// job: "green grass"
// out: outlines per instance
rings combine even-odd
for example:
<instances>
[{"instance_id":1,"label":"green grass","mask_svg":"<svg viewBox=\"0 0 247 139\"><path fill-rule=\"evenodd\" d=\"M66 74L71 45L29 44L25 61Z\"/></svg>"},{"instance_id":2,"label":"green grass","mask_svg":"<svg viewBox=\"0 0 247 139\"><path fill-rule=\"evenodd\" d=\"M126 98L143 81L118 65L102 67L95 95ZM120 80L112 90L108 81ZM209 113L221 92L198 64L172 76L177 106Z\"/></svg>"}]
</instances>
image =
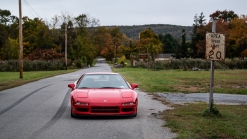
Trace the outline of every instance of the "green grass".
<instances>
[{"instance_id":1,"label":"green grass","mask_svg":"<svg viewBox=\"0 0 247 139\"><path fill-rule=\"evenodd\" d=\"M71 70L67 70L51 71L43 71L27 72L23 72L23 76L22 80L20 77L20 73L18 72L0 72L0 91L14 87L18 86L34 81L49 77L51 77L57 75L63 74L75 71L78 69L69 69Z\"/></svg>"},{"instance_id":2,"label":"green grass","mask_svg":"<svg viewBox=\"0 0 247 139\"><path fill-rule=\"evenodd\" d=\"M241 106L237 106L219 105L217 106L222 116L203 116L202 113L208 105L204 104L191 104L187 105L176 105L174 109L163 112L164 118L167 122L165 126L170 127L172 131L179 134L178 139L219 139L217 138L226 139L247 139L247 117L246 115L247 111L247 107L242 105Z\"/></svg>"},{"instance_id":3,"label":"green grass","mask_svg":"<svg viewBox=\"0 0 247 139\"><path fill-rule=\"evenodd\" d=\"M150 92L175 92L192 93L205 92L209 92L210 78L210 71L203 71L205 70L198 71L194 71L172 70L166 70L154 71L146 69L136 68L113 68L113 71L122 74L128 81L132 83L134 82L138 83L140 88L145 91ZM244 76L247 74L247 70L215 70L214 79L214 92L220 93L237 94L247 94L247 76Z\"/></svg>"},{"instance_id":4,"label":"green grass","mask_svg":"<svg viewBox=\"0 0 247 139\"><path fill-rule=\"evenodd\" d=\"M181 105L167 104L174 108L163 112L163 117L166 122L166 126L170 128L174 132L178 133L177 139L246 139L247 137L247 106L245 105L236 106L222 105L215 105L219 111L221 115L219 116L203 116L203 114L208 108L208 104L200 103L192 104ZM120 73L131 83L139 83L139 88L147 92L183 92L187 93L200 92L209 92L210 75L210 71L194 71L172 70L148 71L147 69L133 68L120 68L122 69L113 68L113 71ZM247 81L246 70L215 70L214 92L222 93L237 94L247 94Z\"/></svg>"}]
</instances>

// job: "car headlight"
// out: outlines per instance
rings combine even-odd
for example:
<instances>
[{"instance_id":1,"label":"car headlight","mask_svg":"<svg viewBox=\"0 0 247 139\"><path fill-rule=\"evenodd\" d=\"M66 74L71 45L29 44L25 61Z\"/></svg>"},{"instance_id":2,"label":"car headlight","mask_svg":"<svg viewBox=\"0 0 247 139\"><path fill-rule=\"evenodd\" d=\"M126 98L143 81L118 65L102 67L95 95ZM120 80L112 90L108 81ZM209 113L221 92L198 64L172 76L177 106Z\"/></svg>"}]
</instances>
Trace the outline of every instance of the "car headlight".
<instances>
[{"instance_id":1,"label":"car headlight","mask_svg":"<svg viewBox=\"0 0 247 139\"><path fill-rule=\"evenodd\" d=\"M84 102L75 102L75 105L88 106L89 104L90 103Z\"/></svg>"},{"instance_id":2,"label":"car headlight","mask_svg":"<svg viewBox=\"0 0 247 139\"><path fill-rule=\"evenodd\" d=\"M122 106L128 106L135 105L135 103L133 102L125 102L127 103L122 103Z\"/></svg>"}]
</instances>

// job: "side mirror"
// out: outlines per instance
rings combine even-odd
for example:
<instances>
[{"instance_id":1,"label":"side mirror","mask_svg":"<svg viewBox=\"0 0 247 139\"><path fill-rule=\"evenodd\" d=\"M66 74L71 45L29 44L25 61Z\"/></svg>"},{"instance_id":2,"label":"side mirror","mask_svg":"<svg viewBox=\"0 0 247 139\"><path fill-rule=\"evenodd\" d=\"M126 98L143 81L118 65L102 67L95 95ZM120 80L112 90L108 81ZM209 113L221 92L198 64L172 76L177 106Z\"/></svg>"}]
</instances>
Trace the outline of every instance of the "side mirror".
<instances>
[{"instance_id":1,"label":"side mirror","mask_svg":"<svg viewBox=\"0 0 247 139\"><path fill-rule=\"evenodd\" d=\"M68 84L68 87L72 89L73 91L75 88L75 84L74 83L72 84Z\"/></svg>"},{"instance_id":2,"label":"side mirror","mask_svg":"<svg viewBox=\"0 0 247 139\"><path fill-rule=\"evenodd\" d=\"M134 83L131 84L132 90L135 90L133 89L138 88L138 84Z\"/></svg>"}]
</instances>

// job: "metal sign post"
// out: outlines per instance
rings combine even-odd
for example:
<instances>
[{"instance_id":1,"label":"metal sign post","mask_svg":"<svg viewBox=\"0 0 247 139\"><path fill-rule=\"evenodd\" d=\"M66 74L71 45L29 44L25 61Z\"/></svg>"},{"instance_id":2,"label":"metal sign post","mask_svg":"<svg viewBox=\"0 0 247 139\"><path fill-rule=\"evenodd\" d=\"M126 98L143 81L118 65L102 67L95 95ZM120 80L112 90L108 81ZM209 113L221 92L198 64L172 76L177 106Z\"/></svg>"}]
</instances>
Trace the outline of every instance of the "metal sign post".
<instances>
[{"instance_id":1,"label":"metal sign post","mask_svg":"<svg viewBox=\"0 0 247 139\"><path fill-rule=\"evenodd\" d=\"M211 64L210 77L210 86L209 101L209 110L211 113L212 109L213 95L214 80L214 60L211 60Z\"/></svg>"},{"instance_id":2,"label":"metal sign post","mask_svg":"<svg viewBox=\"0 0 247 139\"><path fill-rule=\"evenodd\" d=\"M210 79L210 86L209 103L209 107L210 113L212 110L213 95L214 79L214 61L217 60L224 60L225 56L225 38L224 34L222 34L216 33L216 22L214 19L212 27L212 32L214 33L207 33L206 36L206 51L205 55L206 59L212 60L211 61Z\"/></svg>"}]
</instances>

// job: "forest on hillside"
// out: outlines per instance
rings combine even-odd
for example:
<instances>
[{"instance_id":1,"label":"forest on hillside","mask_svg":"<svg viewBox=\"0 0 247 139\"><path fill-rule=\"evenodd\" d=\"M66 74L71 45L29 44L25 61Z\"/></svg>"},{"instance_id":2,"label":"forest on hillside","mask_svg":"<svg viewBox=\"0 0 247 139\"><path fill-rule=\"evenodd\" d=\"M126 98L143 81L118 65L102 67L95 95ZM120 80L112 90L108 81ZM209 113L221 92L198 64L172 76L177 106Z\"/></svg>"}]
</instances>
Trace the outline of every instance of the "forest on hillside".
<instances>
[{"instance_id":1,"label":"forest on hillside","mask_svg":"<svg viewBox=\"0 0 247 139\"><path fill-rule=\"evenodd\" d=\"M182 30L184 29L187 34L192 34L193 28L192 26L180 26L176 25L162 24L148 24L146 25L142 25L124 26L104 26L110 28L114 27L118 27L123 34L126 34L127 37L133 39L131 40L135 40L139 39L139 33L142 31L150 28L155 34L163 34L161 35L170 34L175 38L180 38L182 35ZM191 37L188 35L187 40L191 40Z\"/></svg>"},{"instance_id":2,"label":"forest on hillside","mask_svg":"<svg viewBox=\"0 0 247 139\"><path fill-rule=\"evenodd\" d=\"M162 53L172 53L175 59L188 58L196 58L205 59L206 41L206 33L212 31L212 20L217 20L217 32L226 35L225 48L226 58L235 59L233 58L247 57L247 16L245 15L238 16L234 11L224 11L216 11L210 15L211 21L207 23L203 13L194 16L194 24L190 27L160 24L133 26L100 26L98 19L90 18L86 14L81 14L77 16L73 16L66 13L61 13L61 15L55 15L51 23L47 23L41 18L36 18L32 19L28 17L22 17L23 35L23 59L32 61L36 60L51 61L57 60L64 61L66 55L71 64L80 66L81 65L91 65L95 57L100 56L104 57L108 60L111 60L117 57L123 60L118 62L123 62L124 59L130 59L134 57L138 57L138 53L150 53L151 59L149 60L154 60L154 55ZM9 60L18 60L20 51L18 26L19 26L19 18L12 15L10 11L0 9L0 60L4 61Z\"/></svg>"}]
</instances>

